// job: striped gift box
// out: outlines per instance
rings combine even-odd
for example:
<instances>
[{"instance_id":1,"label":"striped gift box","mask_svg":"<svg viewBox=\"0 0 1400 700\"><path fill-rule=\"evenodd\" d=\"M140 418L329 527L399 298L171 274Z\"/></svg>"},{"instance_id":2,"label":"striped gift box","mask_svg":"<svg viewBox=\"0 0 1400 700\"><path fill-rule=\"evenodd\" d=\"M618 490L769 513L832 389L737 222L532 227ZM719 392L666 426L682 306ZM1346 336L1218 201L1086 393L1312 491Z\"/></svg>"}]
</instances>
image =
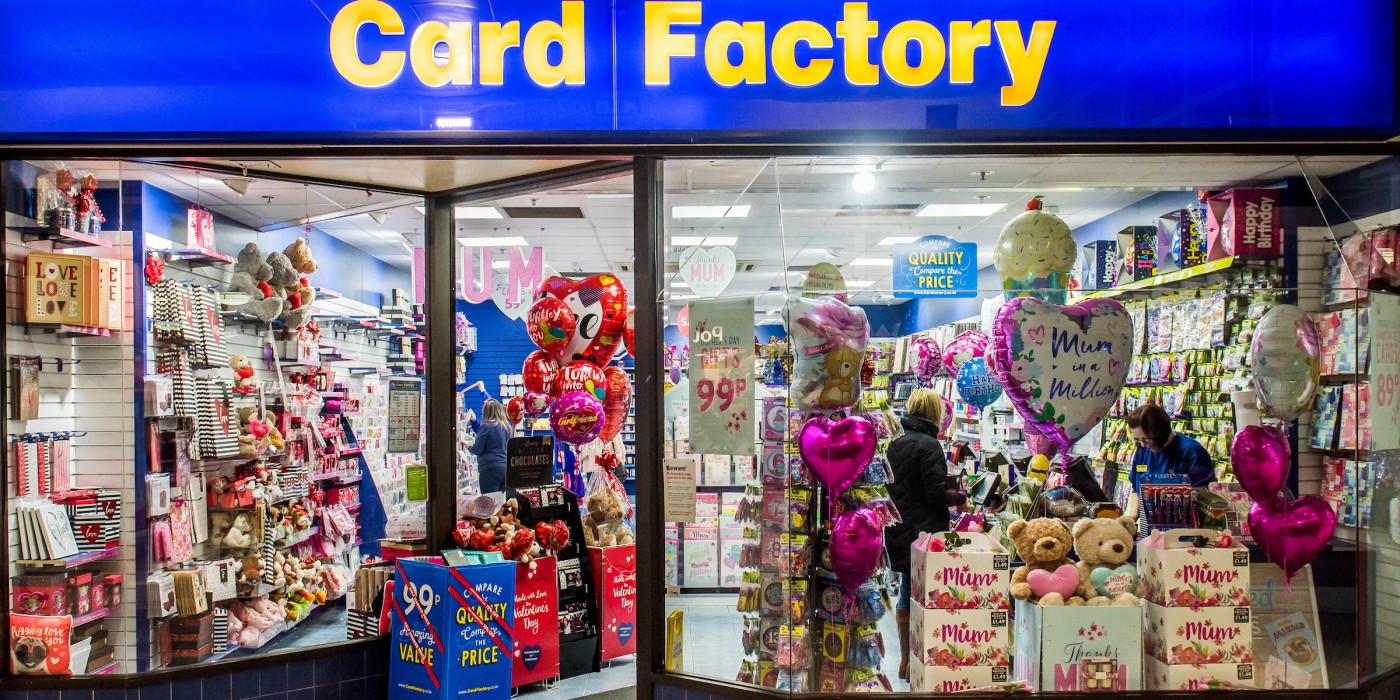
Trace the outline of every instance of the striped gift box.
<instances>
[{"instance_id":1,"label":"striped gift box","mask_svg":"<svg viewBox=\"0 0 1400 700\"><path fill-rule=\"evenodd\" d=\"M159 349L156 354L156 368L158 373L168 375L171 379L174 400L173 415L181 417L189 417L197 415L198 409L194 377L185 353L181 349Z\"/></svg>"},{"instance_id":2,"label":"striped gift box","mask_svg":"<svg viewBox=\"0 0 1400 700\"><path fill-rule=\"evenodd\" d=\"M115 491L102 490L96 497L63 502L78 549L82 552L98 551L118 545L120 539L121 495Z\"/></svg>"},{"instance_id":3,"label":"striped gift box","mask_svg":"<svg viewBox=\"0 0 1400 700\"><path fill-rule=\"evenodd\" d=\"M216 654L228 651L229 647L228 620L230 613L229 609L215 606L214 610L213 623L213 648L212 652Z\"/></svg>"},{"instance_id":4,"label":"striped gift box","mask_svg":"<svg viewBox=\"0 0 1400 700\"><path fill-rule=\"evenodd\" d=\"M346 615L347 639L355 639L379 636L379 616L374 613L347 608Z\"/></svg>"},{"instance_id":5,"label":"striped gift box","mask_svg":"<svg viewBox=\"0 0 1400 700\"><path fill-rule=\"evenodd\" d=\"M190 289L190 293L194 308L194 325L198 340L193 347L193 361L199 367L227 367L229 357L217 293L211 287L195 287Z\"/></svg>"},{"instance_id":6,"label":"striped gift box","mask_svg":"<svg viewBox=\"0 0 1400 700\"><path fill-rule=\"evenodd\" d=\"M197 448L202 459L231 459L239 456L239 431L237 419L232 410L230 385L225 381L197 377L196 382L198 398L197 431Z\"/></svg>"}]
</instances>

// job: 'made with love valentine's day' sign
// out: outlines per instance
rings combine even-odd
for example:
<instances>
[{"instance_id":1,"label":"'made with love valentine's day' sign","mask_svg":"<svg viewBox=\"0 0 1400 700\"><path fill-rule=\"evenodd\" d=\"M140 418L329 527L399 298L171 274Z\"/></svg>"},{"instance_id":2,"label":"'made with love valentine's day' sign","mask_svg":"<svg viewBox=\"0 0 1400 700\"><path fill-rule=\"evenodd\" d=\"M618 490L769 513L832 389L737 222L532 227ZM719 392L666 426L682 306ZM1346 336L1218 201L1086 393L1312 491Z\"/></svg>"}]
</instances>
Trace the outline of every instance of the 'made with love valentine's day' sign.
<instances>
[{"instance_id":1,"label":"'made with love valentine's day' sign","mask_svg":"<svg viewBox=\"0 0 1400 700\"><path fill-rule=\"evenodd\" d=\"M1117 399L1126 380L1133 338L1131 317L1118 302L1105 299L1092 299L1064 307L1025 296L1008 301L998 313L994 328L993 347L998 378L1020 414L1035 430L1057 442L1065 454L1071 445L1101 421Z\"/></svg>"},{"instance_id":2,"label":"'made with love valentine's day' sign","mask_svg":"<svg viewBox=\"0 0 1400 700\"><path fill-rule=\"evenodd\" d=\"M605 548L589 547L590 562L599 594L600 636L600 659L604 661L636 653L637 597L636 576L637 572L635 544Z\"/></svg>"},{"instance_id":3,"label":"'made with love valentine's day' sign","mask_svg":"<svg viewBox=\"0 0 1400 700\"><path fill-rule=\"evenodd\" d=\"M535 560L532 564L516 563L515 605L513 633L515 650L512 672L512 687L517 687L554 678L560 674L560 640L558 620L559 611L557 575L557 561L553 556Z\"/></svg>"},{"instance_id":4,"label":"'made with love valentine's day' sign","mask_svg":"<svg viewBox=\"0 0 1400 700\"><path fill-rule=\"evenodd\" d=\"M692 453L703 454L754 455L754 443L754 305L752 296L740 299L690 302L690 365L689 422Z\"/></svg>"}]
</instances>

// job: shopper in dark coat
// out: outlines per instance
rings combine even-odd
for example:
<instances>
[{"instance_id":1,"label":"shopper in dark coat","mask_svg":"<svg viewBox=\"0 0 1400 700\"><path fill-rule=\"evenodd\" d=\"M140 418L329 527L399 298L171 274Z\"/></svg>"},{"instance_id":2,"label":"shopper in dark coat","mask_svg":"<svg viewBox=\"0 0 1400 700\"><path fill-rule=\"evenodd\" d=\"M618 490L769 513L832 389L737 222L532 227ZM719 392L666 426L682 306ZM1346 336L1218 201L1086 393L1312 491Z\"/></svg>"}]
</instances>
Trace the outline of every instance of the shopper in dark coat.
<instances>
[{"instance_id":1,"label":"shopper in dark coat","mask_svg":"<svg viewBox=\"0 0 1400 700\"><path fill-rule=\"evenodd\" d=\"M903 576L897 610L901 652L900 677L907 678L909 642L908 626L910 595L910 548L921 532L940 532L948 530L950 518L946 481L948 471L943 448L937 436L941 428L944 409L942 399L933 390L920 389L913 391L906 404L906 414L901 420L905 434L892 442L887 449L886 456L894 475L894 481L887 487L902 520L886 530L886 541L892 568Z\"/></svg>"}]
</instances>

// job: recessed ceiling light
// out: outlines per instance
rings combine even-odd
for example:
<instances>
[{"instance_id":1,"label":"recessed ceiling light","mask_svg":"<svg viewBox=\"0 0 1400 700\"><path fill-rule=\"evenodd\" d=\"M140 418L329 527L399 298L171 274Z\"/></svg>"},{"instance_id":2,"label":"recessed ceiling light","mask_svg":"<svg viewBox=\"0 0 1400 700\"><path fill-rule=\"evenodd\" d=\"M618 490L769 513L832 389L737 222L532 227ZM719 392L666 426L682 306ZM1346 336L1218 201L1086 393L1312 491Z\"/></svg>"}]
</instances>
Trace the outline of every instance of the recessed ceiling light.
<instances>
[{"instance_id":1,"label":"recessed ceiling light","mask_svg":"<svg viewBox=\"0 0 1400 700\"><path fill-rule=\"evenodd\" d=\"M845 284L847 288L867 288L871 287L876 283L873 281L847 280Z\"/></svg>"},{"instance_id":2,"label":"recessed ceiling light","mask_svg":"<svg viewBox=\"0 0 1400 700\"><path fill-rule=\"evenodd\" d=\"M508 269L510 266L510 259L504 260L493 260L492 265L493 269Z\"/></svg>"},{"instance_id":3,"label":"recessed ceiling light","mask_svg":"<svg viewBox=\"0 0 1400 700\"><path fill-rule=\"evenodd\" d=\"M673 236L670 244L674 247L709 246L731 246L737 244L737 237L733 236Z\"/></svg>"},{"instance_id":4,"label":"recessed ceiling light","mask_svg":"<svg viewBox=\"0 0 1400 700\"><path fill-rule=\"evenodd\" d=\"M1007 205L1003 203L977 203L975 204L927 204L916 212L914 216L923 217L983 217L991 215Z\"/></svg>"},{"instance_id":5,"label":"recessed ceiling light","mask_svg":"<svg viewBox=\"0 0 1400 700\"><path fill-rule=\"evenodd\" d=\"M847 265L856 266L883 266L892 265L892 260L887 258L855 258Z\"/></svg>"},{"instance_id":6,"label":"recessed ceiling light","mask_svg":"<svg viewBox=\"0 0 1400 700\"><path fill-rule=\"evenodd\" d=\"M851 186L854 191L861 194L868 194L872 192L876 189L876 180L873 174L869 172L858 172L852 177Z\"/></svg>"},{"instance_id":7,"label":"recessed ceiling light","mask_svg":"<svg viewBox=\"0 0 1400 700\"><path fill-rule=\"evenodd\" d=\"M918 240L921 237L913 236L891 236L883 238L876 244L880 246L888 246L911 243Z\"/></svg>"},{"instance_id":8,"label":"recessed ceiling light","mask_svg":"<svg viewBox=\"0 0 1400 700\"><path fill-rule=\"evenodd\" d=\"M458 237L457 240L461 245L469 247L526 247L530 245L523 237L517 236L486 236L484 237Z\"/></svg>"},{"instance_id":9,"label":"recessed ceiling light","mask_svg":"<svg viewBox=\"0 0 1400 700\"><path fill-rule=\"evenodd\" d=\"M720 205L680 205L672 207L672 217L677 219L690 218L743 218L748 216L750 209L750 205L736 205L732 206Z\"/></svg>"},{"instance_id":10,"label":"recessed ceiling light","mask_svg":"<svg viewBox=\"0 0 1400 700\"><path fill-rule=\"evenodd\" d=\"M455 218L460 219L485 220L486 219L503 219L504 217L500 210L495 207L487 206L456 206L454 209Z\"/></svg>"}]
</instances>

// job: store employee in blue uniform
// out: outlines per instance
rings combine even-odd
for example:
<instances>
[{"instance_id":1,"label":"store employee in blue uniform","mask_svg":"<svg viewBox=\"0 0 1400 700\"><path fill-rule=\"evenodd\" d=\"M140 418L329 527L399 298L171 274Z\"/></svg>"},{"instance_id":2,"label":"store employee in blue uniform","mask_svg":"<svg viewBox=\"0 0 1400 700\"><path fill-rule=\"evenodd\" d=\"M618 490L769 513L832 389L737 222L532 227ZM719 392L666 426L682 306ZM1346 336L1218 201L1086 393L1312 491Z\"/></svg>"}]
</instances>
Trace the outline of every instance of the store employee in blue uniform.
<instances>
[{"instance_id":1,"label":"store employee in blue uniform","mask_svg":"<svg viewBox=\"0 0 1400 700\"><path fill-rule=\"evenodd\" d=\"M1131 460L1131 480L1134 490L1139 490L1143 475L1173 474L1181 476L1193 486L1200 487L1217 480L1211 455L1197 440L1173 431L1168 413L1158 405L1149 403L1134 410L1126 418L1133 438L1138 446Z\"/></svg>"}]
</instances>

